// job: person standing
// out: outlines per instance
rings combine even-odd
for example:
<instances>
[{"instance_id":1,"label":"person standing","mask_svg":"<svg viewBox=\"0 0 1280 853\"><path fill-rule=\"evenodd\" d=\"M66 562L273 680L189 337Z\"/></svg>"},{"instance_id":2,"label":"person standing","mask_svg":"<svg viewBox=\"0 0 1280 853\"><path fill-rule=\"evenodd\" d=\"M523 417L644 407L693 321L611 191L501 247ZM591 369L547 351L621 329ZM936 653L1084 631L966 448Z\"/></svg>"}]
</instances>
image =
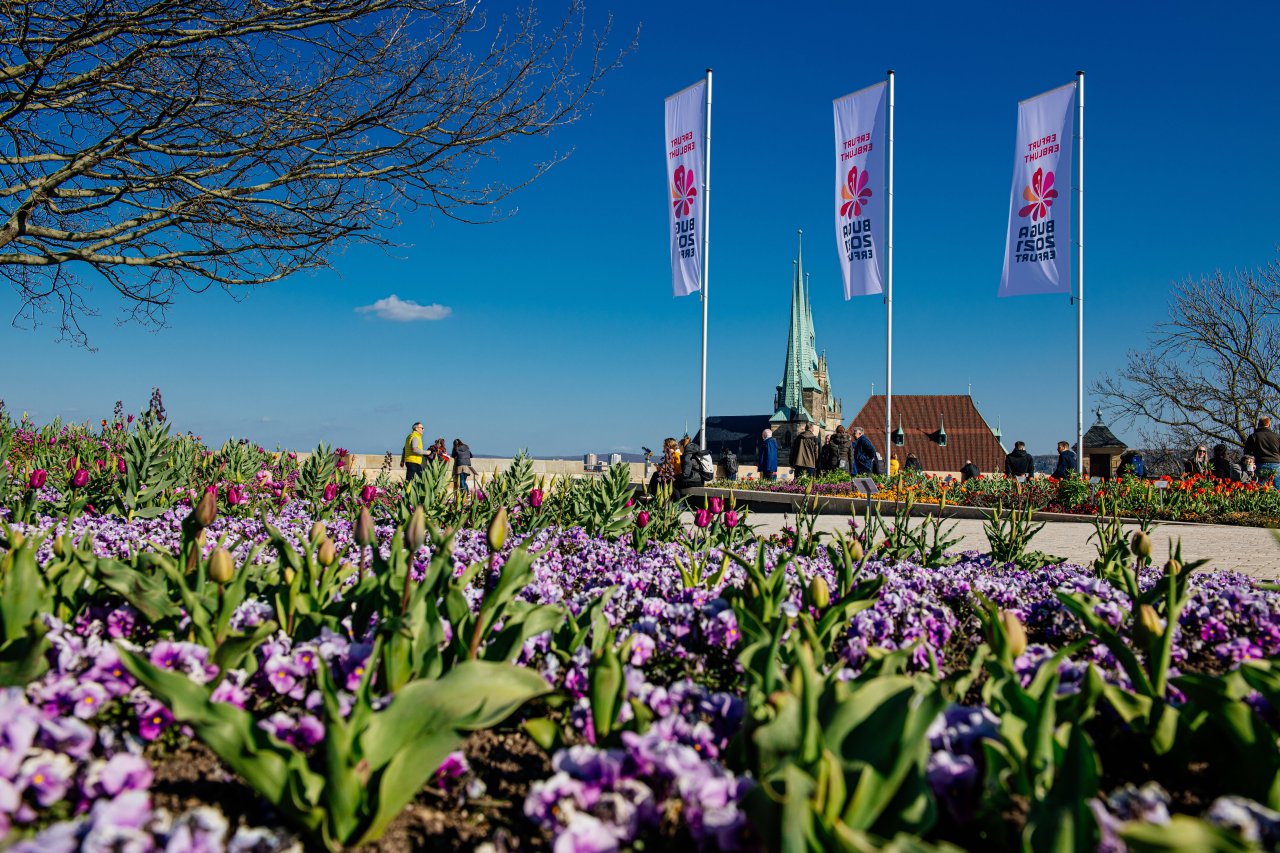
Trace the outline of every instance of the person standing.
<instances>
[{"instance_id":1,"label":"person standing","mask_svg":"<svg viewBox=\"0 0 1280 853\"><path fill-rule=\"evenodd\" d=\"M1239 482L1241 478L1241 469L1229 457L1227 447L1223 444L1218 444L1214 447L1211 463L1213 476L1218 479Z\"/></svg>"},{"instance_id":2,"label":"person standing","mask_svg":"<svg viewBox=\"0 0 1280 853\"><path fill-rule=\"evenodd\" d=\"M1058 454L1058 461L1053 473L1051 476L1056 479L1065 479L1072 473L1076 471L1077 459L1075 452L1072 450L1069 443L1065 441L1059 441L1057 445Z\"/></svg>"},{"instance_id":3,"label":"person standing","mask_svg":"<svg viewBox=\"0 0 1280 853\"><path fill-rule=\"evenodd\" d=\"M890 457L890 459L888 472L890 477L896 477L900 470L900 464L896 454Z\"/></svg>"},{"instance_id":4,"label":"person standing","mask_svg":"<svg viewBox=\"0 0 1280 853\"><path fill-rule=\"evenodd\" d=\"M726 446L721 451L719 462L722 469L724 478L731 482L736 482L739 465L736 453Z\"/></svg>"},{"instance_id":5,"label":"person standing","mask_svg":"<svg viewBox=\"0 0 1280 853\"><path fill-rule=\"evenodd\" d=\"M832 470L841 470L852 476L855 470L853 462L852 443L848 433L843 425L838 425L831 441Z\"/></svg>"},{"instance_id":6,"label":"person standing","mask_svg":"<svg viewBox=\"0 0 1280 853\"><path fill-rule=\"evenodd\" d=\"M852 430L854 440L852 450L855 472L859 474L872 474L879 454L873 443L861 427L854 426Z\"/></svg>"},{"instance_id":7,"label":"person standing","mask_svg":"<svg viewBox=\"0 0 1280 853\"><path fill-rule=\"evenodd\" d=\"M791 450L791 461L795 479L806 477L813 478L816 474L816 468L818 463L819 447L818 440L811 423L805 430L797 435Z\"/></svg>"},{"instance_id":8,"label":"person standing","mask_svg":"<svg viewBox=\"0 0 1280 853\"><path fill-rule=\"evenodd\" d=\"M762 431L762 440L758 454L757 465L759 473L762 479L771 480L777 480L778 457L777 444L769 428Z\"/></svg>"},{"instance_id":9,"label":"person standing","mask_svg":"<svg viewBox=\"0 0 1280 853\"><path fill-rule=\"evenodd\" d=\"M922 464L916 454L912 453L908 453L904 462L903 470L907 472L919 473L923 472Z\"/></svg>"},{"instance_id":10,"label":"person standing","mask_svg":"<svg viewBox=\"0 0 1280 853\"><path fill-rule=\"evenodd\" d=\"M405 476L406 481L411 480L421 474L423 461L425 454L423 447L423 423L415 422L412 426L410 434L406 438L402 455L402 464L406 471Z\"/></svg>"},{"instance_id":11,"label":"person standing","mask_svg":"<svg viewBox=\"0 0 1280 853\"><path fill-rule=\"evenodd\" d=\"M468 477L476 475L472 466L472 457L471 448L459 438L455 438L452 446L454 465L454 477L459 491L468 491Z\"/></svg>"},{"instance_id":12,"label":"person standing","mask_svg":"<svg viewBox=\"0 0 1280 853\"><path fill-rule=\"evenodd\" d=\"M967 459L965 464L960 470L961 481L962 483L980 476L980 470L976 464L971 460Z\"/></svg>"},{"instance_id":13,"label":"person standing","mask_svg":"<svg viewBox=\"0 0 1280 853\"><path fill-rule=\"evenodd\" d=\"M1271 429L1271 417L1259 417L1256 430L1246 440L1243 447L1244 454L1254 457L1257 468L1257 482L1275 487L1280 489L1280 436Z\"/></svg>"},{"instance_id":14,"label":"person standing","mask_svg":"<svg viewBox=\"0 0 1280 853\"><path fill-rule=\"evenodd\" d=\"M1005 471L1006 477L1013 478L1023 476L1029 479L1034 476L1034 458L1025 450L1025 441L1016 441L1012 452L1006 456L1005 465Z\"/></svg>"},{"instance_id":15,"label":"person standing","mask_svg":"<svg viewBox=\"0 0 1280 853\"><path fill-rule=\"evenodd\" d=\"M1190 475L1199 475L1211 473L1212 467L1207 447L1203 445L1199 445L1195 450L1192 455L1185 460L1184 465L1184 473Z\"/></svg>"}]
</instances>

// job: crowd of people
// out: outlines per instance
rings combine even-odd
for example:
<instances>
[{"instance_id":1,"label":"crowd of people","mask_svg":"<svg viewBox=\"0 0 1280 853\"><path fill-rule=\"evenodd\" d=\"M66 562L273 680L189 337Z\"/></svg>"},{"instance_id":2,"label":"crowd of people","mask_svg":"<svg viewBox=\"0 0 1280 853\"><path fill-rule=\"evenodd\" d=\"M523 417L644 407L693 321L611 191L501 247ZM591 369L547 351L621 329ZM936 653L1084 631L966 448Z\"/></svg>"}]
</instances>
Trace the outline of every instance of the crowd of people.
<instances>
[{"instance_id":1,"label":"crowd of people","mask_svg":"<svg viewBox=\"0 0 1280 853\"><path fill-rule=\"evenodd\" d=\"M1211 455L1206 444L1200 444L1184 462L1184 474L1210 474L1220 479L1244 483L1254 482L1280 488L1280 436L1272 428L1272 420L1268 417L1263 417L1258 420L1255 430L1244 442L1242 451L1237 460L1225 444L1216 444Z\"/></svg>"}]
</instances>

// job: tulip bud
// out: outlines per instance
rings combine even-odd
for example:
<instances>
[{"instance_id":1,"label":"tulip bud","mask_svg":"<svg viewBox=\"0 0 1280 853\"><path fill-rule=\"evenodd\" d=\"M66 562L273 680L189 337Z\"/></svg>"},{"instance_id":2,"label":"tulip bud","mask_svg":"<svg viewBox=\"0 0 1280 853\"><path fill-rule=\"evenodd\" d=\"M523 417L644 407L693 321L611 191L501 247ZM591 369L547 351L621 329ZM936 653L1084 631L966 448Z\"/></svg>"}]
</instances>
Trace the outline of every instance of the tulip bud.
<instances>
[{"instance_id":1,"label":"tulip bud","mask_svg":"<svg viewBox=\"0 0 1280 853\"><path fill-rule=\"evenodd\" d=\"M285 566L283 573L283 577L286 585L292 585L293 582L296 576L295 570L291 567Z\"/></svg>"},{"instance_id":2,"label":"tulip bud","mask_svg":"<svg viewBox=\"0 0 1280 853\"><path fill-rule=\"evenodd\" d=\"M724 507L723 499L718 497L712 497L709 501L709 508L712 513L718 515L723 511Z\"/></svg>"},{"instance_id":3,"label":"tulip bud","mask_svg":"<svg viewBox=\"0 0 1280 853\"><path fill-rule=\"evenodd\" d=\"M1134 638L1136 642L1143 646L1147 646L1164 635L1164 626L1154 608L1148 604L1142 604L1139 608L1133 629Z\"/></svg>"},{"instance_id":4,"label":"tulip bud","mask_svg":"<svg viewBox=\"0 0 1280 853\"><path fill-rule=\"evenodd\" d=\"M33 490L39 489L43 487L47 480L47 472L43 469L35 469L30 474L28 482L28 487Z\"/></svg>"},{"instance_id":5,"label":"tulip bud","mask_svg":"<svg viewBox=\"0 0 1280 853\"><path fill-rule=\"evenodd\" d=\"M1144 532L1140 530L1133 534L1130 545L1132 551L1138 556L1142 558L1150 557L1152 550L1152 544L1149 536Z\"/></svg>"},{"instance_id":6,"label":"tulip bud","mask_svg":"<svg viewBox=\"0 0 1280 853\"><path fill-rule=\"evenodd\" d=\"M332 566L337 559L336 549L332 539L325 537L321 543L318 550L317 559L321 565L327 567Z\"/></svg>"},{"instance_id":7,"label":"tulip bud","mask_svg":"<svg viewBox=\"0 0 1280 853\"><path fill-rule=\"evenodd\" d=\"M1001 623L1008 638L1010 650L1014 657L1020 656L1025 650L1027 646L1027 637L1025 627L1015 612L1010 610L1002 610L1000 616Z\"/></svg>"},{"instance_id":8,"label":"tulip bud","mask_svg":"<svg viewBox=\"0 0 1280 853\"><path fill-rule=\"evenodd\" d=\"M851 560L857 562L862 562L864 555L864 551L861 542L855 538L847 540L845 550Z\"/></svg>"},{"instance_id":9,"label":"tulip bud","mask_svg":"<svg viewBox=\"0 0 1280 853\"><path fill-rule=\"evenodd\" d=\"M89 473L86 469L80 468L73 473L71 480L71 484L73 488L82 488L88 483L89 477Z\"/></svg>"},{"instance_id":10,"label":"tulip bud","mask_svg":"<svg viewBox=\"0 0 1280 853\"><path fill-rule=\"evenodd\" d=\"M374 524L370 514L366 507L362 507L354 528L354 537L357 544L363 547L372 543L374 539Z\"/></svg>"},{"instance_id":11,"label":"tulip bud","mask_svg":"<svg viewBox=\"0 0 1280 853\"><path fill-rule=\"evenodd\" d=\"M1165 564L1164 570L1166 575L1171 576L1176 576L1181 572L1182 568L1181 564L1177 560L1171 559Z\"/></svg>"},{"instance_id":12,"label":"tulip bud","mask_svg":"<svg viewBox=\"0 0 1280 853\"><path fill-rule=\"evenodd\" d=\"M647 526L650 520L650 514L646 509L637 514L636 523L638 527L643 528Z\"/></svg>"},{"instance_id":13,"label":"tulip bud","mask_svg":"<svg viewBox=\"0 0 1280 853\"><path fill-rule=\"evenodd\" d=\"M25 536L21 531L15 530L9 534L9 551L15 551L20 549L25 541Z\"/></svg>"},{"instance_id":14,"label":"tulip bud","mask_svg":"<svg viewBox=\"0 0 1280 853\"><path fill-rule=\"evenodd\" d=\"M219 585L224 585L232 581L234 577L235 569L231 555L224 549L217 547L209 558L208 567L208 577Z\"/></svg>"},{"instance_id":15,"label":"tulip bud","mask_svg":"<svg viewBox=\"0 0 1280 853\"><path fill-rule=\"evenodd\" d=\"M530 493L530 505L533 509L537 509L542 506L544 498L544 494L541 489L535 488Z\"/></svg>"},{"instance_id":16,"label":"tulip bud","mask_svg":"<svg viewBox=\"0 0 1280 853\"><path fill-rule=\"evenodd\" d=\"M403 534L404 544L411 552L415 553L422 547L426 537L426 522L423 510L420 506L414 509L410 521Z\"/></svg>"},{"instance_id":17,"label":"tulip bud","mask_svg":"<svg viewBox=\"0 0 1280 853\"><path fill-rule=\"evenodd\" d=\"M810 605L814 608L820 610L824 609L830 604L830 594L829 587L825 579L821 576L815 575L811 580L808 589L808 597Z\"/></svg>"},{"instance_id":18,"label":"tulip bud","mask_svg":"<svg viewBox=\"0 0 1280 853\"><path fill-rule=\"evenodd\" d=\"M501 550L507 538L508 528L508 515L505 507L501 507L490 522L487 533L488 545L491 551L497 552Z\"/></svg>"},{"instance_id":19,"label":"tulip bud","mask_svg":"<svg viewBox=\"0 0 1280 853\"><path fill-rule=\"evenodd\" d=\"M326 536L327 532L325 524L321 521L315 521L310 529L309 540L313 545L320 543Z\"/></svg>"},{"instance_id":20,"label":"tulip bud","mask_svg":"<svg viewBox=\"0 0 1280 853\"><path fill-rule=\"evenodd\" d=\"M373 502L377 495L377 489L372 485L367 485L362 488L361 495L363 502L367 504Z\"/></svg>"},{"instance_id":21,"label":"tulip bud","mask_svg":"<svg viewBox=\"0 0 1280 853\"><path fill-rule=\"evenodd\" d=\"M323 492L323 500L326 502L331 502L337 497L337 485L331 482L325 485Z\"/></svg>"},{"instance_id":22,"label":"tulip bud","mask_svg":"<svg viewBox=\"0 0 1280 853\"><path fill-rule=\"evenodd\" d=\"M54 538L52 548L53 552L56 557L61 558L65 556L66 550L66 545L63 536Z\"/></svg>"},{"instance_id":23,"label":"tulip bud","mask_svg":"<svg viewBox=\"0 0 1280 853\"><path fill-rule=\"evenodd\" d=\"M217 499L215 493L207 490L193 511L192 516L195 528L201 530L211 525L217 517Z\"/></svg>"}]
</instances>

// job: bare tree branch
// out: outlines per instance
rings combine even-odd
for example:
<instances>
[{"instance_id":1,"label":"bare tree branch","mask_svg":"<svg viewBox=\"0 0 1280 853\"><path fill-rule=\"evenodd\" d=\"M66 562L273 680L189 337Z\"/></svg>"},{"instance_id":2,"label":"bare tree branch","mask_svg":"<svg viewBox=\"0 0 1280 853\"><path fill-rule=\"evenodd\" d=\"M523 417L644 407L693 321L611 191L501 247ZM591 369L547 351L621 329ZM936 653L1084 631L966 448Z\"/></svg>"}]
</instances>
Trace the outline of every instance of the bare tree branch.
<instances>
[{"instance_id":1,"label":"bare tree branch","mask_svg":"<svg viewBox=\"0 0 1280 853\"><path fill-rule=\"evenodd\" d=\"M558 161L538 163L516 183L473 182L477 167L495 156L497 144L549 132L582 116L601 79L623 56L604 54L605 33L588 39L581 0L572 0L562 20L543 28L532 8L488 27L476 0L0 0L0 273L23 299L16 323L35 324L53 314L65 339L87 343L79 318L92 314L86 270L107 283L133 307L126 319L159 324L178 290L239 289L272 282L304 269L323 267L332 253L353 240L385 246L400 209L427 207L463 221L490 221L503 215L500 203Z\"/></svg>"},{"instance_id":2,"label":"bare tree branch","mask_svg":"<svg viewBox=\"0 0 1280 853\"><path fill-rule=\"evenodd\" d=\"M1139 423L1150 446L1182 450L1204 442L1241 448L1258 416L1280 412L1280 261L1261 269L1189 279L1173 285L1168 320L1155 326L1147 350L1129 352L1128 363L1116 374L1105 377L1093 387L1106 409L1120 420Z\"/></svg>"}]
</instances>

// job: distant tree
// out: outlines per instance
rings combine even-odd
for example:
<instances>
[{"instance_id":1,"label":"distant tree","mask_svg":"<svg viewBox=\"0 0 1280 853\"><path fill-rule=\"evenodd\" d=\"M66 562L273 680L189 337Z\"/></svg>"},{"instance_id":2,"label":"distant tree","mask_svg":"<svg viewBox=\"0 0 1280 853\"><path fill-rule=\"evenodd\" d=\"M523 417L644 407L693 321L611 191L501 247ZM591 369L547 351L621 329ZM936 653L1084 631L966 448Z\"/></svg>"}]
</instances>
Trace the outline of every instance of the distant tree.
<instances>
[{"instance_id":1,"label":"distant tree","mask_svg":"<svg viewBox=\"0 0 1280 853\"><path fill-rule=\"evenodd\" d=\"M54 314L64 337L84 343L80 317L97 312L88 292L98 276L123 297L131 319L160 324L177 290L219 287L233 293L324 264L330 253L353 240L385 245L399 209L425 207L467 221L500 215L494 205L550 168L555 156L512 184L475 181L472 170L506 140L543 133L580 118L597 83L621 58L603 56L605 33L590 39L585 68L573 64L585 34L584 7L572 0L561 22L544 30L532 10L494 24L482 43L483 12L470 0L0 0L0 274L17 290L23 305L14 321L35 324Z\"/></svg>"},{"instance_id":2,"label":"distant tree","mask_svg":"<svg viewBox=\"0 0 1280 853\"><path fill-rule=\"evenodd\" d=\"M1154 326L1148 348L1129 352L1127 364L1116 374L1105 377L1093 389L1111 414L1144 427L1144 439L1152 448L1185 449L1202 442L1240 448L1259 415L1280 413L1280 262L1274 262L1263 269L1191 278L1173 285L1167 320Z\"/></svg>"}]
</instances>

